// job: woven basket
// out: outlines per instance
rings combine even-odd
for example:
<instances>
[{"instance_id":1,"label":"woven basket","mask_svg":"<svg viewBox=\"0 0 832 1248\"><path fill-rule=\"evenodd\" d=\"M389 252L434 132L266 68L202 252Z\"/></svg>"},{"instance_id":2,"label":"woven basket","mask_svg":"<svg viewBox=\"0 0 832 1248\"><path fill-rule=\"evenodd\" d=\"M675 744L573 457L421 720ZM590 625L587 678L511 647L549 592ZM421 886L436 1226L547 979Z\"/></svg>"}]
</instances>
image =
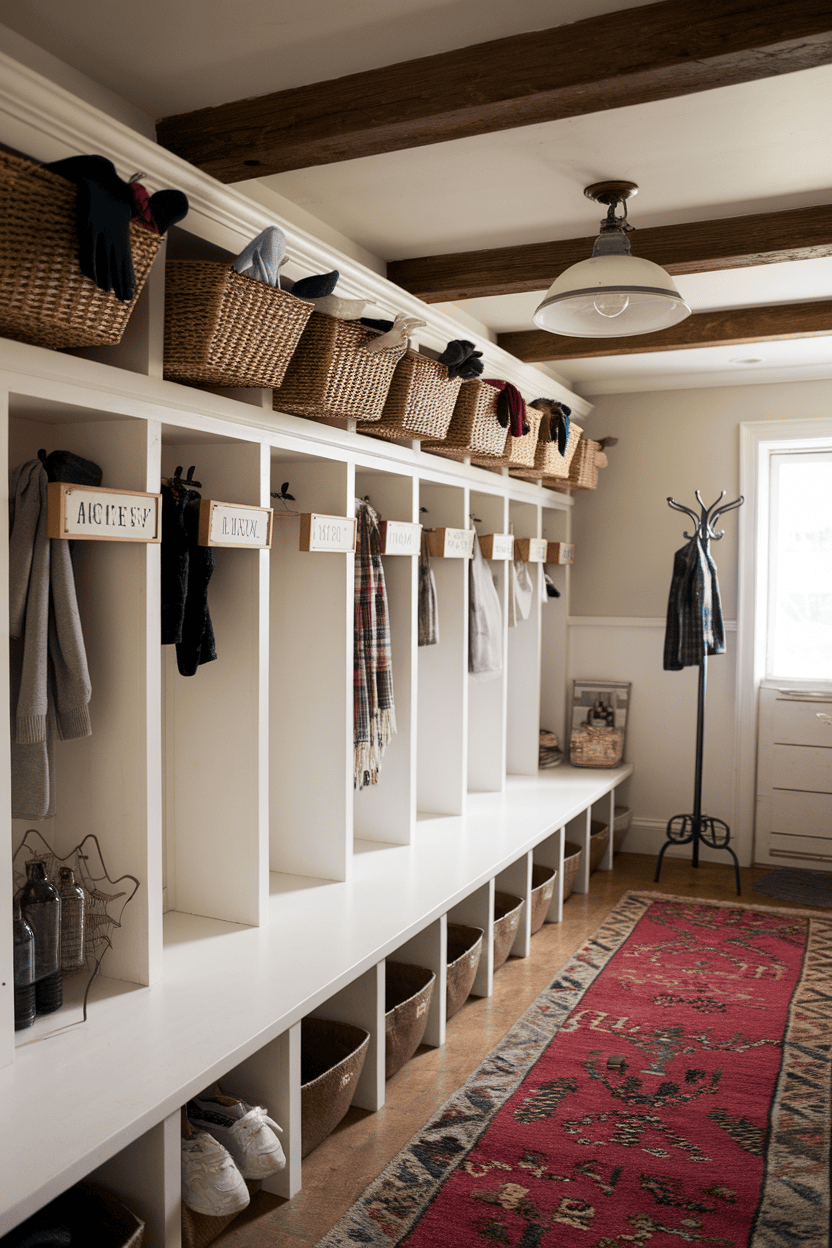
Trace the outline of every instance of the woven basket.
<instances>
[{"instance_id":1,"label":"woven basket","mask_svg":"<svg viewBox=\"0 0 832 1248\"><path fill-rule=\"evenodd\" d=\"M483 943L484 933L482 929L461 924L447 923L447 950L446 1019L449 1019L461 1009L470 994L478 970Z\"/></svg>"},{"instance_id":2,"label":"woven basket","mask_svg":"<svg viewBox=\"0 0 832 1248\"><path fill-rule=\"evenodd\" d=\"M472 455L472 462L489 467L502 467L533 468L542 414L538 409L526 406L526 422L529 426L529 433L518 438L508 433L503 453L500 457Z\"/></svg>"},{"instance_id":3,"label":"woven basket","mask_svg":"<svg viewBox=\"0 0 832 1248\"><path fill-rule=\"evenodd\" d=\"M367 1031L349 1024L309 1017L301 1021L301 1152L304 1158L330 1134L347 1113L366 1058L370 1035Z\"/></svg>"},{"instance_id":4,"label":"woven basket","mask_svg":"<svg viewBox=\"0 0 832 1248\"><path fill-rule=\"evenodd\" d=\"M243 1211L220 1216L208 1215L197 1212L182 1203L181 1208L181 1234L182 1248L208 1248L218 1237ZM263 1187L260 1181L244 1180L251 1197Z\"/></svg>"},{"instance_id":5,"label":"woven basket","mask_svg":"<svg viewBox=\"0 0 832 1248\"><path fill-rule=\"evenodd\" d=\"M554 891L557 869L534 864L532 870L531 911L531 934L538 932L544 925Z\"/></svg>"},{"instance_id":6,"label":"woven basket","mask_svg":"<svg viewBox=\"0 0 832 1248\"><path fill-rule=\"evenodd\" d=\"M494 914L494 971L498 969L508 960L525 904L524 900L513 895L498 891L495 893Z\"/></svg>"},{"instance_id":7,"label":"woven basket","mask_svg":"<svg viewBox=\"0 0 832 1248\"><path fill-rule=\"evenodd\" d=\"M428 1020L428 1014L436 976L431 970L417 966L388 960L385 967L386 983L385 1045L385 1078L390 1079L415 1053L422 1041Z\"/></svg>"},{"instance_id":8,"label":"woven basket","mask_svg":"<svg viewBox=\"0 0 832 1248\"><path fill-rule=\"evenodd\" d=\"M597 457L601 450L600 443L582 437L578 443L573 457L565 484L572 489L587 490L595 490L598 486L598 470Z\"/></svg>"},{"instance_id":9,"label":"woven basket","mask_svg":"<svg viewBox=\"0 0 832 1248\"><path fill-rule=\"evenodd\" d=\"M571 765L578 767L599 768L615 768L622 762L624 745L624 732L613 727L603 726L594 727L583 724L579 728L572 730L569 755Z\"/></svg>"},{"instance_id":10,"label":"woven basket","mask_svg":"<svg viewBox=\"0 0 832 1248\"><path fill-rule=\"evenodd\" d=\"M592 820L590 832L590 850L589 855L590 873L597 871L609 844L609 825L601 821Z\"/></svg>"},{"instance_id":11,"label":"woven basket","mask_svg":"<svg viewBox=\"0 0 832 1248\"><path fill-rule=\"evenodd\" d=\"M330 417L374 422L380 420L395 369L405 350L403 345L376 352L366 352L362 348L380 334L357 321L343 320L313 311L287 368L281 385L273 393L273 410L319 419Z\"/></svg>"},{"instance_id":12,"label":"woven basket","mask_svg":"<svg viewBox=\"0 0 832 1248\"><path fill-rule=\"evenodd\" d=\"M556 441L538 442L535 450L534 471L536 476L556 480L563 484L567 479L583 430L575 422L571 422L565 452L561 455Z\"/></svg>"},{"instance_id":13,"label":"woven basket","mask_svg":"<svg viewBox=\"0 0 832 1248\"><path fill-rule=\"evenodd\" d=\"M145 283L162 238L136 222L130 224L130 237L137 292L130 302L122 302L111 292L105 292L80 271L76 230L76 186L66 179L22 157L0 151L0 336L54 349L118 344Z\"/></svg>"},{"instance_id":14,"label":"woven basket","mask_svg":"<svg viewBox=\"0 0 832 1248\"><path fill-rule=\"evenodd\" d=\"M236 272L230 265L203 261L175 260L166 263L166 296L164 352L164 377L170 380L230 387L278 387L314 306L259 280Z\"/></svg>"},{"instance_id":15,"label":"woven basket","mask_svg":"<svg viewBox=\"0 0 832 1248\"><path fill-rule=\"evenodd\" d=\"M447 433L462 382L461 378L449 378L447 366L409 349L396 365L381 415L380 421L372 423L365 431L377 436L404 439L443 439ZM359 424L359 431L364 431Z\"/></svg>"},{"instance_id":16,"label":"woven basket","mask_svg":"<svg viewBox=\"0 0 832 1248\"><path fill-rule=\"evenodd\" d=\"M443 442L424 440L422 449L451 458L461 458L475 454L495 458L504 453L508 430L499 424L496 414L496 406L499 390L477 379L461 384L451 421Z\"/></svg>"},{"instance_id":17,"label":"woven basket","mask_svg":"<svg viewBox=\"0 0 832 1248\"><path fill-rule=\"evenodd\" d=\"M564 902L572 894L580 863L582 847L566 840L564 847L564 865L563 898Z\"/></svg>"},{"instance_id":18,"label":"woven basket","mask_svg":"<svg viewBox=\"0 0 832 1248\"><path fill-rule=\"evenodd\" d=\"M16 1227L1 1239L4 1248L16 1248L25 1242L41 1244L64 1242L67 1229L70 1234L72 1244L93 1243L99 1248L140 1248L144 1237L144 1222L108 1190L88 1181L82 1181L66 1191ZM65 1237L60 1240L55 1234L62 1229Z\"/></svg>"}]
</instances>

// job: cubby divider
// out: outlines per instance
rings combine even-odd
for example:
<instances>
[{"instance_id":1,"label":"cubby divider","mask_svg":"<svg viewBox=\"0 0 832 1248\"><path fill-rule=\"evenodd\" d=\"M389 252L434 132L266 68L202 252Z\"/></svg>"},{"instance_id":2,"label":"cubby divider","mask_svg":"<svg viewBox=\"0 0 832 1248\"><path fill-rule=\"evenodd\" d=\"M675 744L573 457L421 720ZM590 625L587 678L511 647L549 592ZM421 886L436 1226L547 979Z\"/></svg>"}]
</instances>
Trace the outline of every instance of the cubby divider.
<instances>
[{"instance_id":1,"label":"cubby divider","mask_svg":"<svg viewBox=\"0 0 832 1248\"><path fill-rule=\"evenodd\" d=\"M301 1189L301 1025L296 1023L228 1072L219 1082L228 1091L249 1104L266 1106L270 1117L283 1129L279 1139L287 1161L284 1169L262 1181L265 1191L289 1199Z\"/></svg>"},{"instance_id":2,"label":"cubby divider","mask_svg":"<svg viewBox=\"0 0 832 1248\"><path fill-rule=\"evenodd\" d=\"M181 1112L177 1110L110 1158L86 1177L112 1192L145 1223L143 1248L181 1248Z\"/></svg>"},{"instance_id":3,"label":"cubby divider","mask_svg":"<svg viewBox=\"0 0 832 1248\"><path fill-rule=\"evenodd\" d=\"M498 677L483 682L469 676L468 689L468 735L467 786L469 791L500 792L505 788L506 762L506 717L508 674L508 633L507 620L509 579L507 561L500 560L489 563L501 604L502 632L500 643L502 670ZM470 494L471 523L481 532L503 532L508 530L507 504L504 496L472 490Z\"/></svg>"},{"instance_id":4,"label":"cubby divider","mask_svg":"<svg viewBox=\"0 0 832 1248\"><path fill-rule=\"evenodd\" d=\"M365 1061L351 1103L357 1107L373 1111L380 1109L385 1100L385 963L383 959L311 1012L311 1016L352 1024L370 1033L370 1042Z\"/></svg>"},{"instance_id":5,"label":"cubby divider","mask_svg":"<svg viewBox=\"0 0 832 1248\"><path fill-rule=\"evenodd\" d=\"M507 731L507 773L518 775L534 775L538 772L539 749L539 694L541 651L541 611L542 565L531 562L528 567L534 589L529 617L508 629ZM539 536L540 508L534 504L512 501L510 505L510 516L516 543L518 538Z\"/></svg>"},{"instance_id":6,"label":"cubby divider","mask_svg":"<svg viewBox=\"0 0 832 1248\"><path fill-rule=\"evenodd\" d=\"M547 915L547 922L561 922L563 915L563 868L565 833L565 829L563 825L554 833L539 843L533 851L533 862L542 866L553 868L557 872L553 894Z\"/></svg>"},{"instance_id":7,"label":"cubby divider","mask_svg":"<svg viewBox=\"0 0 832 1248\"><path fill-rule=\"evenodd\" d=\"M470 995L478 997L490 997L493 993L494 965L494 907L495 881L493 877L456 904L448 913L447 917L449 921L480 928L484 932L481 957Z\"/></svg>"},{"instance_id":8,"label":"cubby divider","mask_svg":"<svg viewBox=\"0 0 832 1248\"><path fill-rule=\"evenodd\" d=\"M424 967L434 972L436 976L423 1041L427 1045L438 1048L445 1043L446 1023L447 949L447 915L443 915L399 948L393 956L393 960L409 963Z\"/></svg>"},{"instance_id":9,"label":"cubby divider","mask_svg":"<svg viewBox=\"0 0 832 1248\"><path fill-rule=\"evenodd\" d=\"M504 869L498 876L495 883L496 890L516 895L525 902L511 950L509 955L524 958L530 954L531 925L532 855L530 851Z\"/></svg>"}]
</instances>

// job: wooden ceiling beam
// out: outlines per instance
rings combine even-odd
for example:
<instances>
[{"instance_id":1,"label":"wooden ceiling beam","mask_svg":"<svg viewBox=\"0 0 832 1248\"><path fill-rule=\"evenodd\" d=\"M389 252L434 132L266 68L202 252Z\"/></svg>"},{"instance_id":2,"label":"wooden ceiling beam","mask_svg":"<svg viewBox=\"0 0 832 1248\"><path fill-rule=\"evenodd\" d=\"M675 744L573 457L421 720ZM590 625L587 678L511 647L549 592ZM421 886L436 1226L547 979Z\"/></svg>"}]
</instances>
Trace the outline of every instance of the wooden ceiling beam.
<instances>
[{"instance_id":1,"label":"wooden ceiling beam","mask_svg":"<svg viewBox=\"0 0 832 1248\"><path fill-rule=\"evenodd\" d=\"M161 119L156 125L159 143L225 183L623 107L803 70L832 61L832 16L827 0L664 0L654 3L329 80Z\"/></svg>"},{"instance_id":2,"label":"wooden ceiling beam","mask_svg":"<svg viewBox=\"0 0 832 1248\"><path fill-rule=\"evenodd\" d=\"M674 275L708 272L832 255L832 203L813 207L634 230L631 239L633 254L657 263ZM591 256L594 236L583 238L442 255L392 262L387 267L387 278L426 302L432 303L546 290L567 267Z\"/></svg>"},{"instance_id":3,"label":"wooden ceiling beam","mask_svg":"<svg viewBox=\"0 0 832 1248\"><path fill-rule=\"evenodd\" d=\"M737 345L800 338L832 335L832 301L823 300L794 304L774 305L695 313L676 326L654 333L621 338L571 338L538 330L498 334L498 345L523 362L552 362L724 345Z\"/></svg>"}]
</instances>

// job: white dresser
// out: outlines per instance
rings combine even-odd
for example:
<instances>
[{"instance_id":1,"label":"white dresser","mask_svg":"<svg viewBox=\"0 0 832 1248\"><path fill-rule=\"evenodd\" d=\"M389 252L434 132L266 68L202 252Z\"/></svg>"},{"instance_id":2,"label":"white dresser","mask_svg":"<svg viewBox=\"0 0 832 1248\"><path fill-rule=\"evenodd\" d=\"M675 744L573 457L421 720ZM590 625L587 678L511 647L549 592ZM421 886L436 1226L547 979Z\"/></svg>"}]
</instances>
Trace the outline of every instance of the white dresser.
<instances>
[{"instance_id":1,"label":"white dresser","mask_svg":"<svg viewBox=\"0 0 832 1248\"><path fill-rule=\"evenodd\" d=\"M832 871L832 690L820 691L760 688L755 862L763 864L801 866Z\"/></svg>"}]
</instances>

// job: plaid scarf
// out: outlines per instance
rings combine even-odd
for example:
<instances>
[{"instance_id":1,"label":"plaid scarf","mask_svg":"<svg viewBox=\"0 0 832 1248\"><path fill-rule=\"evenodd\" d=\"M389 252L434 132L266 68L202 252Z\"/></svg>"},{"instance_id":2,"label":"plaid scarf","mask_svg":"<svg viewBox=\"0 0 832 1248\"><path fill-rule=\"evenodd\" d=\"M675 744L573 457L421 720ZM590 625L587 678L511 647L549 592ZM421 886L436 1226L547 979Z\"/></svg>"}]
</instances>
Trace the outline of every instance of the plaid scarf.
<instances>
[{"instance_id":1,"label":"plaid scarf","mask_svg":"<svg viewBox=\"0 0 832 1248\"><path fill-rule=\"evenodd\" d=\"M376 782L384 750L396 732L388 605L379 542L378 516L368 502L356 499L357 523L354 584L354 786L360 789Z\"/></svg>"}]
</instances>

